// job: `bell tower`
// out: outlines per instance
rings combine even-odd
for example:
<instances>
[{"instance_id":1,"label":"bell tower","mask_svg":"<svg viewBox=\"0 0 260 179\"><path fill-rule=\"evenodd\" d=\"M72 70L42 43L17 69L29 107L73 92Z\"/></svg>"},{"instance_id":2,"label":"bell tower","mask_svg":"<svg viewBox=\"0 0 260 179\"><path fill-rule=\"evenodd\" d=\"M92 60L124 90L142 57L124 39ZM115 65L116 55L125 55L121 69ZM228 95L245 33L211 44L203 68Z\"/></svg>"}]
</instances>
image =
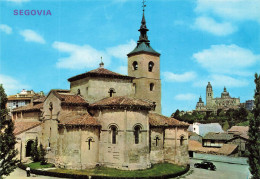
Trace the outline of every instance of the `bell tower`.
<instances>
[{"instance_id":1,"label":"bell tower","mask_svg":"<svg viewBox=\"0 0 260 179\"><path fill-rule=\"evenodd\" d=\"M155 102L156 106L155 111L160 114L161 112L161 91L160 68L160 54L153 49L150 45L150 41L148 40L147 31L149 31L146 26L146 22L144 12L144 8L143 9L143 14L140 29L138 30L140 33L139 39L136 46L134 50L127 54L128 58L128 76L132 76L137 78L133 80L133 84L135 89L135 97L142 99L147 99L153 102ZM144 3L143 7L145 7Z\"/></svg>"},{"instance_id":2,"label":"bell tower","mask_svg":"<svg viewBox=\"0 0 260 179\"><path fill-rule=\"evenodd\" d=\"M212 105L212 100L214 96L213 95L213 91L212 86L209 81L208 84L206 88L206 105L207 107L211 107Z\"/></svg>"}]
</instances>

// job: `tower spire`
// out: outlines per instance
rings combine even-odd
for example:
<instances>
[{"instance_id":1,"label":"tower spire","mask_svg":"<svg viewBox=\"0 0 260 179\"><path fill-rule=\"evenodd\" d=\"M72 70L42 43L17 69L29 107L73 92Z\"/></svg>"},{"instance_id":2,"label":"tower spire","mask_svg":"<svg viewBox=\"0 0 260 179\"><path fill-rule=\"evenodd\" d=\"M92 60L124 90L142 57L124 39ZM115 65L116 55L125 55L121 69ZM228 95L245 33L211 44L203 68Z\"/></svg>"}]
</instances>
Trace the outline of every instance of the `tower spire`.
<instances>
[{"instance_id":1,"label":"tower spire","mask_svg":"<svg viewBox=\"0 0 260 179\"><path fill-rule=\"evenodd\" d=\"M140 29L138 30L140 33L139 39L138 43L140 43L144 42L149 45L150 41L148 40L147 31L149 31L149 29L147 29L146 24L145 16L144 13L146 5L145 4L146 1L144 0L143 0L142 4L143 2L142 8L143 6L143 13Z\"/></svg>"}]
</instances>

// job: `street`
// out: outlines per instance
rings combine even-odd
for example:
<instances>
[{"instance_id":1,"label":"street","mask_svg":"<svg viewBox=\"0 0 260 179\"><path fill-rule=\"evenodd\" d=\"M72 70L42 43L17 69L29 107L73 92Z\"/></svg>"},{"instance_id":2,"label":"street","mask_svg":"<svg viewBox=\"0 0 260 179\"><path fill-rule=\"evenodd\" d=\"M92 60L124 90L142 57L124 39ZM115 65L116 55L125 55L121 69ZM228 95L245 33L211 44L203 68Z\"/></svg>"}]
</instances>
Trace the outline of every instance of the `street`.
<instances>
[{"instance_id":1,"label":"street","mask_svg":"<svg viewBox=\"0 0 260 179\"><path fill-rule=\"evenodd\" d=\"M203 160L194 159L190 159L191 169L189 169L194 171L192 172L190 171L182 177L179 178L192 179L247 179L249 176L249 170L248 165L233 164L218 162L212 162L216 167L217 168L216 171L214 171L198 168L194 168L194 163L199 163Z\"/></svg>"}]
</instances>

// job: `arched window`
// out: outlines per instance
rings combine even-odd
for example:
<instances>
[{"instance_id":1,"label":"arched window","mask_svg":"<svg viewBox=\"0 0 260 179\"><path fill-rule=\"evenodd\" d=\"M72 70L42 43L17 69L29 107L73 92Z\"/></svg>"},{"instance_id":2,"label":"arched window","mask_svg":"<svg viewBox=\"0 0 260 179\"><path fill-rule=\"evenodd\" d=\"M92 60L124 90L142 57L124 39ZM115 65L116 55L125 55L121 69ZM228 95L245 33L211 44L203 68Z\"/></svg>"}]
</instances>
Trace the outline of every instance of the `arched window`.
<instances>
[{"instance_id":1,"label":"arched window","mask_svg":"<svg viewBox=\"0 0 260 179\"><path fill-rule=\"evenodd\" d=\"M81 93L79 88L77 91L77 95L80 95Z\"/></svg>"},{"instance_id":2,"label":"arched window","mask_svg":"<svg viewBox=\"0 0 260 179\"><path fill-rule=\"evenodd\" d=\"M52 111L53 109L53 103L51 101L49 104L49 110Z\"/></svg>"},{"instance_id":3,"label":"arched window","mask_svg":"<svg viewBox=\"0 0 260 179\"><path fill-rule=\"evenodd\" d=\"M180 139L180 145L181 147L184 143L184 136L181 136Z\"/></svg>"},{"instance_id":4,"label":"arched window","mask_svg":"<svg viewBox=\"0 0 260 179\"><path fill-rule=\"evenodd\" d=\"M133 70L137 70L138 68L138 64L135 60L132 65L133 66Z\"/></svg>"},{"instance_id":5,"label":"arched window","mask_svg":"<svg viewBox=\"0 0 260 179\"><path fill-rule=\"evenodd\" d=\"M108 94L109 92L109 96L112 97L114 96L114 93L116 93L114 88L110 88Z\"/></svg>"},{"instance_id":6,"label":"arched window","mask_svg":"<svg viewBox=\"0 0 260 179\"><path fill-rule=\"evenodd\" d=\"M139 144L140 140L140 133L141 127L139 126L135 126L134 130L135 144Z\"/></svg>"},{"instance_id":7,"label":"arched window","mask_svg":"<svg viewBox=\"0 0 260 179\"><path fill-rule=\"evenodd\" d=\"M152 72L154 65L154 64L151 60L148 65L148 71L151 72Z\"/></svg>"},{"instance_id":8,"label":"arched window","mask_svg":"<svg viewBox=\"0 0 260 179\"><path fill-rule=\"evenodd\" d=\"M118 131L116 126L111 126L110 130L111 128L111 130L112 144L116 144L117 140L117 135Z\"/></svg>"},{"instance_id":9,"label":"arched window","mask_svg":"<svg viewBox=\"0 0 260 179\"><path fill-rule=\"evenodd\" d=\"M150 91L153 91L154 89L154 83L150 83Z\"/></svg>"}]
</instances>

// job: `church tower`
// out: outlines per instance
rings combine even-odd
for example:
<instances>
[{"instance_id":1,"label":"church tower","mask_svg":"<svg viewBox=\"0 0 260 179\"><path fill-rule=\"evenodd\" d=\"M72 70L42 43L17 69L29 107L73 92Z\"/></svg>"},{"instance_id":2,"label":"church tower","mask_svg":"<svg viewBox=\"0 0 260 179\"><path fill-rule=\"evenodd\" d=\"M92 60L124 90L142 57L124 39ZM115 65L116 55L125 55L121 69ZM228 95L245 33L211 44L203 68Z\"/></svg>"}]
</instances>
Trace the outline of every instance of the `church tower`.
<instances>
[{"instance_id":1,"label":"church tower","mask_svg":"<svg viewBox=\"0 0 260 179\"><path fill-rule=\"evenodd\" d=\"M143 14L140 29L138 30L140 33L139 39L137 45L133 51L127 54L128 58L128 75L136 78L133 81L133 86L135 90L135 98L146 99L155 102L156 106L155 111L160 114L161 112L161 91L160 68L160 54L153 49L150 45L150 41L148 40L147 31L149 31L146 26L146 22L144 14L144 8L143 10Z\"/></svg>"},{"instance_id":2,"label":"church tower","mask_svg":"<svg viewBox=\"0 0 260 179\"><path fill-rule=\"evenodd\" d=\"M206 105L207 107L211 107L212 105L213 94L213 90L211 85L209 81L208 84L206 88Z\"/></svg>"}]
</instances>

